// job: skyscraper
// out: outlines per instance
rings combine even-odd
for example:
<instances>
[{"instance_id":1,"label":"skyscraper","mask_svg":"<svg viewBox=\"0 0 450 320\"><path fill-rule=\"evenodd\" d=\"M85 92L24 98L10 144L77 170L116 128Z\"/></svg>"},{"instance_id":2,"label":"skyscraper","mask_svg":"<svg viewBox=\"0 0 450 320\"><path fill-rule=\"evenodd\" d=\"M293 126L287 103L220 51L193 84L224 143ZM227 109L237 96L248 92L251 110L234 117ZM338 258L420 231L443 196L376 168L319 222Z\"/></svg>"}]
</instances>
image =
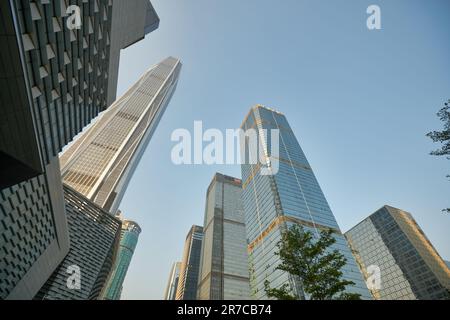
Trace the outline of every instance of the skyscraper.
<instances>
[{"instance_id":1,"label":"skyscraper","mask_svg":"<svg viewBox=\"0 0 450 320\"><path fill-rule=\"evenodd\" d=\"M347 263L343 269L344 278L353 281L356 285L347 287L347 291L361 294L363 298L371 298L369 293L343 234L342 234L330 208L309 164L299 144L284 115L271 109L258 105L252 108L244 120L241 127L245 131L253 128L256 132L258 151L261 157L259 161L254 164L250 161L246 161L241 165L242 173L243 202L246 221L246 229L249 257L251 294L257 299L265 299L264 281L269 281L271 287L277 288L287 282L298 296L308 298L303 292L299 281L287 273L276 269L280 261L278 256L274 254L277 250L277 244L281 237L281 232L293 224L298 224L317 235L323 229L332 230L336 241L332 248L340 251L347 258ZM241 142L244 152L243 156L252 153L253 148L248 135ZM275 140L277 131L280 138ZM277 155L276 144L279 148Z\"/></svg>"},{"instance_id":2,"label":"skyscraper","mask_svg":"<svg viewBox=\"0 0 450 320\"><path fill-rule=\"evenodd\" d=\"M95 207L99 207L113 217L111 206L114 202L114 214L134 170L174 91L177 82L180 66L179 61L173 58L168 58L148 71L120 98L104 113L97 119L95 123L74 142L61 157L63 177L65 184L72 190L87 198L90 194L85 187L97 186L107 204L92 196L88 201ZM114 241L97 240L106 242L101 245L107 248L113 247L111 258L114 264L120 268L118 278L114 279L112 264L108 263L109 269L102 283L104 286L109 275L115 282L109 292L111 300L120 296L121 282L125 277L126 270L120 260L119 244L120 236ZM45 283L46 292L38 297L49 299L54 296L59 297L58 291L64 291L65 299L80 299L79 295L75 294L70 298L70 292L60 287L67 275L59 270ZM75 261L95 259L96 253L94 249L88 246L78 250L70 250L61 265L67 265ZM84 230L76 227L68 229L71 243L82 242L86 237L95 239L95 235L88 234L95 226ZM104 298L104 288L93 296L88 287L84 296L99 298ZM100 221L87 214L85 223L95 225ZM83 270L101 270L90 267ZM84 180L88 176L97 180ZM115 261L116 256L119 260L117 265Z\"/></svg>"},{"instance_id":3,"label":"skyscraper","mask_svg":"<svg viewBox=\"0 0 450 320\"><path fill-rule=\"evenodd\" d=\"M200 226L193 225L188 233L186 238L183 256L180 270L180 274L178 284L176 295L176 300L196 300L200 265L201 252L203 237L203 228Z\"/></svg>"},{"instance_id":4,"label":"skyscraper","mask_svg":"<svg viewBox=\"0 0 450 320\"><path fill-rule=\"evenodd\" d=\"M172 266L169 276L168 282L164 295L164 300L175 300L176 298L176 293L178 285L181 268L181 262L175 262Z\"/></svg>"},{"instance_id":5,"label":"skyscraper","mask_svg":"<svg viewBox=\"0 0 450 320\"><path fill-rule=\"evenodd\" d=\"M106 210L115 214L130 179L145 149L165 110L176 87L181 67L180 60L170 57L151 68L120 98L76 141L67 149L61 157L61 168L64 183L78 191Z\"/></svg>"},{"instance_id":6,"label":"skyscraper","mask_svg":"<svg viewBox=\"0 0 450 320\"><path fill-rule=\"evenodd\" d=\"M369 286L374 299L402 300L407 299L450 299L450 271L445 263L414 219L410 213L390 206L384 206L345 233L354 255L365 278L372 278L376 276L375 272L379 271L380 279L379 283L374 282L373 287Z\"/></svg>"},{"instance_id":7,"label":"skyscraper","mask_svg":"<svg viewBox=\"0 0 450 320\"><path fill-rule=\"evenodd\" d=\"M120 300L123 283L135 249L137 245L138 240L141 229L136 222L129 220L123 220L122 223L120 245L110 278L104 295L105 299L112 300Z\"/></svg>"},{"instance_id":8,"label":"skyscraper","mask_svg":"<svg viewBox=\"0 0 450 320\"><path fill-rule=\"evenodd\" d=\"M158 28L160 20L150 1L151 0L139 0L135 1L123 0L113 0L113 4L112 19L113 23L111 27L111 55L108 73L108 88L114 88L108 91L107 102L110 106L116 99L116 90L117 86L120 56L120 50L130 46L144 38L148 34L152 32Z\"/></svg>"},{"instance_id":9,"label":"skyscraper","mask_svg":"<svg viewBox=\"0 0 450 320\"><path fill-rule=\"evenodd\" d=\"M245 231L244 213L242 205L241 195L242 191L240 179L216 173L207 191L204 224L200 272L197 296L199 300L241 300L250 298L250 292L247 247Z\"/></svg>"},{"instance_id":10,"label":"skyscraper","mask_svg":"<svg viewBox=\"0 0 450 320\"><path fill-rule=\"evenodd\" d=\"M104 289L115 259L116 247L120 239L121 221L90 201L79 193L64 185L67 217L70 237L70 251L35 296L34 300L89 300L101 298ZM80 286L76 288L77 280ZM74 285L69 287L68 282Z\"/></svg>"},{"instance_id":11,"label":"skyscraper","mask_svg":"<svg viewBox=\"0 0 450 320\"><path fill-rule=\"evenodd\" d=\"M33 297L69 251L69 240L64 195L59 166L58 153L101 111L106 109L115 95L120 49L142 39L146 33L157 27L159 19L147 0L135 0L131 6L127 0L100 0L77 2L82 24L74 27L67 23L74 13L68 6L68 1L25 1L12 0L0 2L0 12L2 19L0 26L1 52L0 75L0 226L3 237L0 241L0 252L4 252L0 269L0 299L29 299ZM125 5L132 19L122 19L124 11L118 11Z\"/></svg>"}]
</instances>

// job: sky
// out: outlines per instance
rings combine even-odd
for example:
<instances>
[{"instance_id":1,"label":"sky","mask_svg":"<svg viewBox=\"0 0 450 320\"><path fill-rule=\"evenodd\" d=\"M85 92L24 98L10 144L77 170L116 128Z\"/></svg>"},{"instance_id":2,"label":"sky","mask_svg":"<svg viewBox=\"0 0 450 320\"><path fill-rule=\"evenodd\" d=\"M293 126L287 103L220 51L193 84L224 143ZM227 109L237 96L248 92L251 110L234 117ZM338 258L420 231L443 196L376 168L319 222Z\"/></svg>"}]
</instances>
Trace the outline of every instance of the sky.
<instances>
[{"instance_id":1,"label":"sky","mask_svg":"<svg viewBox=\"0 0 450 320\"><path fill-rule=\"evenodd\" d=\"M121 205L125 217L136 220L143 230L123 287L122 299L162 299L172 263L181 260L186 234L193 224L203 225L206 190L215 172L241 177L240 167L236 165L174 165L171 160L171 151L175 144L169 137L175 129L186 128L192 132L195 120L203 120L203 128L237 129L251 107L258 103L275 108L285 114L313 169L340 227L344 232L387 203L411 213L444 259L450 259L449 231L450 217L440 210L450 206L450 183L445 176L450 173L450 162L444 158L430 156L429 152L439 147L424 135L429 131L442 128L436 113L450 97L450 40L449 0L399 0L394 1L372 0L280 0L152 0L153 5L161 20L159 28L140 42L122 51L119 76L118 95L122 94L150 67L170 55L181 59L183 65L177 89L130 183ZM381 8L381 30L368 30L366 8L374 3Z\"/></svg>"}]
</instances>

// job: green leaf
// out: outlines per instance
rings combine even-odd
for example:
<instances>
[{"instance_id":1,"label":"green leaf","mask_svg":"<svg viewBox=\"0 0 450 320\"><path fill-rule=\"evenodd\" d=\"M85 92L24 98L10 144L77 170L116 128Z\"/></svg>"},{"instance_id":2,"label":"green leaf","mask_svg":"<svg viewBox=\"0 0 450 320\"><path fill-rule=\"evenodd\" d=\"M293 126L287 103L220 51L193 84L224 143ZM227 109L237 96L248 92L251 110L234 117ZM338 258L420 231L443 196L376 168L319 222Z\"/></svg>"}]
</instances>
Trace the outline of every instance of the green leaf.
<instances>
[{"instance_id":1,"label":"green leaf","mask_svg":"<svg viewBox=\"0 0 450 320\"><path fill-rule=\"evenodd\" d=\"M299 225L294 225L282 233L281 239L277 245L279 250L275 253L280 257L281 262L276 269L287 272L291 275L300 280L304 291L312 300L338 299L357 299L360 295L345 292L346 286L355 284L353 282L342 279L343 273L341 269L346 263L345 257L338 250L330 250L330 248L336 241L333 235L333 231L329 229L320 232L318 236L309 231L305 231L303 227ZM287 283L279 288L271 288L269 283L266 279L265 286L266 294L270 297L280 299L299 299Z\"/></svg>"}]
</instances>

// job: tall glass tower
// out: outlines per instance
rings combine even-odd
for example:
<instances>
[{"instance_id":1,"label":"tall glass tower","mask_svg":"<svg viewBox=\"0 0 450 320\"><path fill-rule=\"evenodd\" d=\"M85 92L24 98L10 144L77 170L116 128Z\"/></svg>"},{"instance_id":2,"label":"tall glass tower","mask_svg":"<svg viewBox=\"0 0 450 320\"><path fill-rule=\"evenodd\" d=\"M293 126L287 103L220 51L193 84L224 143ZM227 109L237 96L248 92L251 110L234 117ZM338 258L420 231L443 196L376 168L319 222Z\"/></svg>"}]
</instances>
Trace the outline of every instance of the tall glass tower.
<instances>
[{"instance_id":1,"label":"tall glass tower","mask_svg":"<svg viewBox=\"0 0 450 320\"><path fill-rule=\"evenodd\" d=\"M240 179L216 173L208 189L205 212L202 250L197 299L202 300L235 300L250 299L250 294L247 249L244 218L241 196L242 191Z\"/></svg>"},{"instance_id":2,"label":"tall glass tower","mask_svg":"<svg viewBox=\"0 0 450 320\"><path fill-rule=\"evenodd\" d=\"M185 243L182 261L180 269L180 273L176 295L176 300L196 300L200 265L202 243L203 239L203 227L195 225L193 225L188 233Z\"/></svg>"},{"instance_id":3,"label":"tall glass tower","mask_svg":"<svg viewBox=\"0 0 450 320\"><path fill-rule=\"evenodd\" d=\"M281 232L293 224L298 224L317 235L323 229L331 229L337 241L332 248L341 252L347 258L347 263L343 269L345 279L354 281L355 285L347 288L349 292L359 293L364 298L370 299L370 294L349 248L345 238L342 234L331 210L308 162L299 144L284 115L271 109L258 105L250 110L241 127L245 131L249 129L255 129L258 137L258 149L260 153L260 160L253 164L248 160L241 165L242 174L243 202L246 220L246 229L249 259L251 292L255 299L267 299L264 288L264 283L267 279L272 287L278 287L288 282L299 297L308 298L302 290L299 282L287 273L276 269L280 262L278 256L274 254L278 249L277 244L281 237ZM242 149L247 155L251 152L247 137L241 140ZM270 129L278 130L280 138L274 141L275 134ZM275 142L279 147L279 152L276 152Z\"/></svg>"},{"instance_id":4,"label":"tall glass tower","mask_svg":"<svg viewBox=\"0 0 450 320\"><path fill-rule=\"evenodd\" d=\"M69 239L74 214L76 220L78 211L71 208L78 195L66 199L68 194L62 184L58 155L100 112L108 108L115 98L121 49L132 46L158 27L159 19L149 0L112 0L78 1L54 1L10 0L0 2L0 39L2 54L0 60L0 231L2 236L0 240L0 299L32 299L58 268L65 257L73 252L74 239ZM69 4L77 4L82 21L80 28L69 28L67 23L74 15L68 14ZM85 211L95 213L91 216L104 216L93 206ZM88 230L96 224L97 220L91 220ZM98 276L91 273L89 279L95 280ZM121 227L114 222L112 227Z\"/></svg>"},{"instance_id":5,"label":"tall glass tower","mask_svg":"<svg viewBox=\"0 0 450 320\"><path fill-rule=\"evenodd\" d=\"M143 153L165 110L176 87L181 67L180 60L170 57L151 68L120 98L81 136L67 149L61 157L61 166L63 182L82 194L109 212L115 214L130 179Z\"/></svg>"},{"instance_id":6,"label":"tall glass tower","mask_svg":"<svg viewBox=\"0 0 450 320\"><path fill-rule=\"evenodd\" d=\"M390 206L385 205L381 208L345 233L347 239L357 262L366 280L373 275L372 267L379 269L380 275L378 286L371 286L370 290L375 299L388 300L412 300L416 299L423 300L450 299L450 271L444 261L410 213Z\"/></svg>"},{"instance_id":7,"label":"tall glass tower","mask_svg":"<svg viewBox=\"0 0 450 320\"><path fill-rule=\"evenodd\" d=\"M164 300L175 300L176 296L176 293L178 285L181 267L181 262L175 262L172 267L171 270L169 277L168 283L164 294Z\"/></svg>"},{"instance_id":8,"label":"tall glass tower","mask_svg":"<svg viewBox=\"0 0 450 320\"><path fill-rule=\"evenodd\" d=\"M123 220L122 225L120 245L114 267L107 286L105 294L105 299L112 300L119 300L121 295L123 283L135 249L137 245L138 240L141 229L136 222L129 220Z\"/></svg>"}]
</instances>

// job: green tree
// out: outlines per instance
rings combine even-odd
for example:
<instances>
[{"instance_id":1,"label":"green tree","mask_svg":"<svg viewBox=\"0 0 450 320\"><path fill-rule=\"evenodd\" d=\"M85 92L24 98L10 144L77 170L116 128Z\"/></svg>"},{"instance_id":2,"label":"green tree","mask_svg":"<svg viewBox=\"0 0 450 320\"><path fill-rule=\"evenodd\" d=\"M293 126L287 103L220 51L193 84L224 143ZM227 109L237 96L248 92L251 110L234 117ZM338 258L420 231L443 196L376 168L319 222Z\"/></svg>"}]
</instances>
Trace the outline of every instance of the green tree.
<instances>
[{"instance_id":1,"label":"green tree","mask_svg":"<svg viewBox=\"0 0 450 320\"><path fill-rule=\"evenodd\" d=\"M450 160L449 154L450 156L450 98L444 105L442 109L441 108L437 114L440 120L444 122L444 129L441 131L433 131L428 133L427 136L431 138L435 142L439 142L443 144L441 148L431 152L431 155L440 156L446 156ZM450 213L450 208L442 210L446 212ZM450 175L447 175L447 178L450 178Z\"/></svg>"},{"instance_id":2,"label":"green tree","mask_svg":"<svg viewBox=\"0 0 450 320\"><path fill-rule=\"evenodd\" d=\"M353 300L360 300L359 294L345 292L345 286L354 284L353 282L342 279L343 274L341 270L346 263L346 258L338 250L331 250L328 248L336 242L331 230L322 231L319 238L315 237L311 231L305 231L300 225L294 225L282 233L282 238L278 244L278 250L275 254L280 257L281 262L276 269L285 271L294 276L300 279L303 290L309 296L311 300L328 300L332 299ZM295 300L299 299L292 289L289 284L285 284L279 288L270 288L270 284L267 280L264 284L267 296L283 300Z\"/></svg>"}]
</instances>

